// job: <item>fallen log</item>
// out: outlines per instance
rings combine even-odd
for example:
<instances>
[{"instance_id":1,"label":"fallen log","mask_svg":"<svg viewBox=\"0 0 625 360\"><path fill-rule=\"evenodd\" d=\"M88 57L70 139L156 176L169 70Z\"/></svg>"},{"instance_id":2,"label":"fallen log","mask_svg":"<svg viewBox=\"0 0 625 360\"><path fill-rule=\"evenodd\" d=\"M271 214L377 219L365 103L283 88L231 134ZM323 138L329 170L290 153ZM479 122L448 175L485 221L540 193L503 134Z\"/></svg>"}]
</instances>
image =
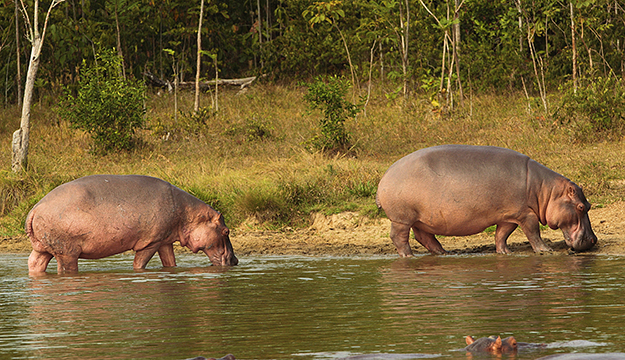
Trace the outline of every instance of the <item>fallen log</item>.
<instances>
[{"instance_id":1,"label":"fallen log","mask_svg":"<svg viewBox=\"0 0 625 360\"><path fill-rule=\"evenodd\" d=\"M224 85L239 86L241 90L253 83L257 79L256 75L252 77L249 77L237 79L222 79L205 81L200 83L200 89L205 90L212 86L219 85ZM168 80L163 80L159 78L150 72L146 70L143 74L147 79L150 85L161 88L166 89L170 92L173 91L173 83ZM196 82L181 82L178 84L178 88L181 89L194 88Z\"/></svg>"}]
</instances>

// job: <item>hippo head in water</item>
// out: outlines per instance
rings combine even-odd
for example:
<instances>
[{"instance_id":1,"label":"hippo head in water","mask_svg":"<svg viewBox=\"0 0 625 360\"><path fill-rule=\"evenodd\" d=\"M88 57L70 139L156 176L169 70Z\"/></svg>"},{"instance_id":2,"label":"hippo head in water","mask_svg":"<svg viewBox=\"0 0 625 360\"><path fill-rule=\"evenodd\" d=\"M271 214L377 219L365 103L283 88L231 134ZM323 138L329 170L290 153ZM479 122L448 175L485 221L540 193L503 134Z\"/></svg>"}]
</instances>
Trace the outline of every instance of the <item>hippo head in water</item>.
<instances>
[{"instance_id":1,"label":"hippo head in water","mask_svg":"<svg viewBox=\"0 0 625 360\"><path fill-rule=\"evenodd\" d=\"M586 199L581 188L569 180L563 194L553 197L547 206L546 213L546 222L549 227L553 229L561 229L566 243L568 247L575 251L584 251L593 247L597 242L597 238L592 229L588 214L591 205Z\"/></svg>"},{"instance_id":2,"label":"hippo head in water","mask_svg":"<svg viewBox=\"0 0 625 360\"><path fill-rule=\"evenodd\" d=\"M238 264L238 260L234 254L233 248L229 237L230 231L226 225L222 214L218 212L209 211L199 215L186 229L187 233L185 237L188 239L186 246L194 253L200 251L204 252L214 265L219 265L232 266Z\"/></svg>"},{"instance_id":3,"label":"hippo head in water","mask_svg":"<svg viewBox=\"0 0 625 360\"><path fill-rule=\"evenodd\" d=\"M495 337L493 336L480 338L476 340L472 336L467 336L465 339L468 346L464 350L474 353L490 353L498 355L505 353L508 354L513 354L517 352L518 347L516 339L512 336L502 339L499 336Z\"/></svg>"}]
</instances>

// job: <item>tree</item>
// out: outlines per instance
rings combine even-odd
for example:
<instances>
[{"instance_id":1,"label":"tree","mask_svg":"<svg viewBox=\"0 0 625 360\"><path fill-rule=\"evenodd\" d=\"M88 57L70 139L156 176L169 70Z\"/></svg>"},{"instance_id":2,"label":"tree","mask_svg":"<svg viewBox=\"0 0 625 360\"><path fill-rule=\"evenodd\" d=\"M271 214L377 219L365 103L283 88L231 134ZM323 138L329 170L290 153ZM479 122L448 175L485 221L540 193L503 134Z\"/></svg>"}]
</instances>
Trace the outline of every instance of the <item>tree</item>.
<instances>
[{"instance_id":1,"label":"tree","mask_svg":"<svg viewBox=\"0 0 625 360\"><path fill-rule=\"evenodd\" d=\"M198 25L197 42L197 59L196 63L195 94L194 109L194 113L197 114L199 110L199 102L200 88L199 84L200 80L201 60L202 51L201 42L201 35L202 23L204 8L204 0L201 0L200 12L199 17Z\"/></svg>"},{"instance_id":2,"label":"tree","mask_svg":"<svg viewBox=\"0 0 625 360\"><path fill-rule=\"evenodd\" d=\"M338 26L338 19L345 17L345 13L343 9L340 8L342 2L338 0L333 0L328 2L316 2L303 12L304 19L311 15L309 21L311 25L327 22L333 26L338 32L342 40L346 52L351 74L353 88L355 89L359 88L351 56L347 42L343 33Z\"/></svg>"},{"instance_id":3,"label":"tree","mask_svg":"<svg viewBox=\"0 0 625 360\"><path fill-rule=\"evenodd\" d=\"M33 93L37 71L39 66L41 52L51 11L56 6L65 0L52 0L47 12L42 28L39 28L39 0L34 0L33 12L32 16L33 18L32 23L29 14L23 0L20 0L22 11L27 28L27 37L32 46L31 53L24 91L24 96L22 104L22 111L21 115L20 128L13 133L12 144L12 170L17 173L27 168L27 162L29 141L30 119L30 110L33 99Z\"/></svg>"}]
</instances>

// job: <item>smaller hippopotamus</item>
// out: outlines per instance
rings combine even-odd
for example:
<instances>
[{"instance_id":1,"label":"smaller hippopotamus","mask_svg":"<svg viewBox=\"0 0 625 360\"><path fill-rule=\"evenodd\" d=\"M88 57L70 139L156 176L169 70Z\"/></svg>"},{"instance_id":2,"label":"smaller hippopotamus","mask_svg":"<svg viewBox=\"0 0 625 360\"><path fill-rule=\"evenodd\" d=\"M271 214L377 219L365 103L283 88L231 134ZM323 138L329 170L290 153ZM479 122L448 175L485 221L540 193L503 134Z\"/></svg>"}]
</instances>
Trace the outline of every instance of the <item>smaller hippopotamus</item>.
<instances>
[{"instance_id":1,"label":"smaller hippopotamus","mask_svg":"<svg viewBox=\"0 0 625 360\"><path fill-rule=\"evenodd\" d=\"M178 241L195 253L202 250L214 265L236 265L238 261L233 251L228 229L221 214L197 198L165 181L153 177L136 175L94 175L80 178L55 188L33 207L26 219L25 229L33 248L28 261L29 274L44 273L52 257L56 257L58 273L78 271L78 258L99 259L131 250L135 250L134 269L143 269L157 251L162 263L166 267L176 266L173 243Z\"/></svg>"},{"instance_id":2,"label":"smaller hippopotamus","mask_svg":"<svg viewBox=\"0 0 625 360\"><path fill-rule=\"evenodd\" d=\"M495 337L493 336L480 338L476 340L471 336L466 336L467 347L463 348L468 352L475 353L510 354L517 353L518 347L516 339L512 336L503 339L499 336Z\"/></svg>"}]
</instances>

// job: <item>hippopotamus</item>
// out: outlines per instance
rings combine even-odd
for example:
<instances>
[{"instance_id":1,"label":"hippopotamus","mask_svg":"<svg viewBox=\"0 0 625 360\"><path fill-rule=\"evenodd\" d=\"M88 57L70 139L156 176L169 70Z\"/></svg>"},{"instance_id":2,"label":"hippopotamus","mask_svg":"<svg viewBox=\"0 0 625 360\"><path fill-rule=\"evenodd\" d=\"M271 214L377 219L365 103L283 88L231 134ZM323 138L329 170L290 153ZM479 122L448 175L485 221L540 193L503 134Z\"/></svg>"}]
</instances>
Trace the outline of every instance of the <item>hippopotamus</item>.
<instances>
[{"instance_id":1,"label":"hippopotamus","mask_svg":"<svg viewBox=\"0 0 625 360\"><path fill-rule=\"evenodd\" d=\"M195 253L202 250L214 265L236 265L238 261L233 251L228 229L221 214L197 198L165 181L153 177L137 175L94 175L80 178L59 186L51 191L30 210L25 223L25 229L33 248L28 260L29 273L43 273L52 257L56 258L58 264L57 273L78 271L78 258L99 259L131 250L135 251L133 269L143 269L157 251L164 267L176 266L175 258L172 244L177 241Z\"/></svg>"},{"instance_id":2,"label":"hippopotamus","mask_svg":"<svg viewBox=\"0 0 625 360\"><path fill-rule=\"evenodd\" d=\"M497 253L511 253L506 242L511 233L520 225L535 252L551 251L540 236L540 223L554 229L562 229L566 245L576 252L591 249L597 241L587 214L591 206L585 197L581 188L570 180L522 154L512 150L493 146L443 145L418 150L400 159L389 168L380 180L376 197L377 206L384 210L391 223L390 236L400 256L412 256L409 240L410 228L414 233L416 240L434 255L447 253L434 235L465 236L481 232L490 226L496 225L495 240Z\"/></svg>"},{"instance_id":3,"label":"hippopotamus","mask_svg":"<svg viewBox=\"0 0 625 360\"><path fill-rule=\"evenodd\" d=\"M471 336L467 336L465 338L467 345L463 350L474 353L481 353L504 354L502 353L511 354L516 353L518 348L516 339L512 336L503 339L499 336L495 337L493 336L480 338L476 340Z\"/></svg>"}]
</instances>

